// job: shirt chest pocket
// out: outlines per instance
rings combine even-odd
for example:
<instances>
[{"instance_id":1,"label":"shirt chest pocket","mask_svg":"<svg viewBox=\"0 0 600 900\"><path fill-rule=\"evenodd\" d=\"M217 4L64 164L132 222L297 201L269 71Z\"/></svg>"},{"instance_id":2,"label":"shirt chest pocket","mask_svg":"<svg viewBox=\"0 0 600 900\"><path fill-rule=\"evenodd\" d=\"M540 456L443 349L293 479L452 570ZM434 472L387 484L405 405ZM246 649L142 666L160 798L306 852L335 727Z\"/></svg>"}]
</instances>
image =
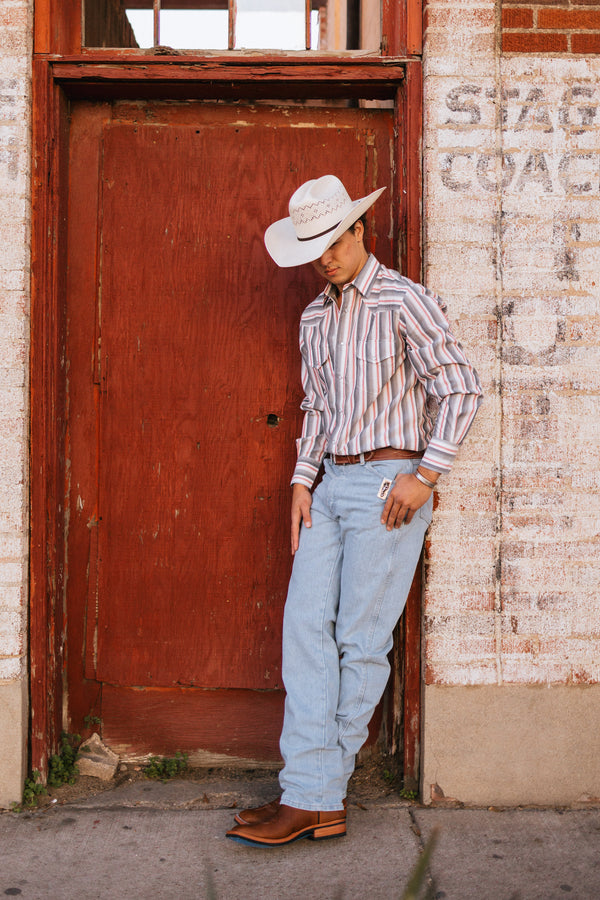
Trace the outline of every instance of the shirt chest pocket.
<instances>
[{"instance_id":1,"label":"shirt chest pocket","mask_svg":"<svg viewBox=\"0 0 600 900\"><path fill-rule=\"evenodd\" d=\"M359 376L366 390L368 398L371 399L379 394L384 386L392 377L396 368L395 364L396 350L393 335L388 333L377 338L365 340L357 346L357 363L360 371Z\"/></svg>"},{"instance_id":2,"label":"shirt chest pocket","mask_svg":"<svg viewBox=\"0 0 600 900\"><path fill-rule=\"evenodd\" d=\"M307 366L313 373L323 390L326 388L330 379L331 363L327 344L323 339L311 342L307 342L304 349L305 358Z\"/></svg>"}]
</instances>

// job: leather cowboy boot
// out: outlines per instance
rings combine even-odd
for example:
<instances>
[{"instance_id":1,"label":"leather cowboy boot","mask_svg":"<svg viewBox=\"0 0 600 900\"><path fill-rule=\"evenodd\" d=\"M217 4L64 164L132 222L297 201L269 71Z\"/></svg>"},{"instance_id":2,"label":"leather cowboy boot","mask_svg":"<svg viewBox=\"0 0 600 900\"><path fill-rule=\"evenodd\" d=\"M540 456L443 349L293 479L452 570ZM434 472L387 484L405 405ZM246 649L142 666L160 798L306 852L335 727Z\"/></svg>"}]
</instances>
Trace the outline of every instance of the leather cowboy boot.
<instances>
[{"instance_id":1,"label":"leather cowboy boot","mask_svg":"<svg viewBox=\"0 0 600 900\"><path fill-rule=\"evenodd\" d=\"M251 825L239 824L227 832L226 837L251 846L281 846L303 838L317 840L344 836L346 832L346 813L344 809L332 812L308 811L280 804L276 813L269 821Z\"/></svg>"},{"instance_id":2,"label":"leather cowboy boot","mask_svg":"<svg viewBox=\"0 0 600 900\"><path fill-rule=\"evenodd\" d=\"M238 824L247 825L252 825L261 823L270 820L278 811L280 803L279 797L260 807L245 809L233 817Z\"/></svg>"},{"instance_id":3,"label":"leather cowboy boot","mask_svg":"<svg viewBox=\"0 0 600 900\"><path fill-rule=\"evenodd\" d=\"M278 810L280 803L280 796L274 800L266 804L259 807L245 809L241 811L234 816L236 823L244 825L253 825L268 821L274 817ZM347 807L347 800L343 799L343 806L345 810Z\"/></svg>"}]
</instances>

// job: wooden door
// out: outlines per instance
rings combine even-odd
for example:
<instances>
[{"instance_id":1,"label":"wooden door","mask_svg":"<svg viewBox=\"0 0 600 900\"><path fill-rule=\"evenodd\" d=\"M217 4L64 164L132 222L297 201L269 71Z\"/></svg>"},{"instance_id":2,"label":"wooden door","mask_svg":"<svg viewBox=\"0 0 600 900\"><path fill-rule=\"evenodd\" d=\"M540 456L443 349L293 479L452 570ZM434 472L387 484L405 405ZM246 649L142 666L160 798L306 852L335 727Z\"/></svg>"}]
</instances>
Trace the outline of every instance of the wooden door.
<instances>
[{"instance_id":1,"label":"wooden door","mask_svg":"<svg viewBox=\"0 0 600 900\"><path fill-rule=\"evenodd\" d=\"M355 198L385 184L389 189L369 213L368 234L372 249L384 263L394 264L392 111L239 105L81 102L73 105L70 130L67 307L68 429L67 450L67 658L68 728L82 731L87 716L101 720L104 739L120 753L171 753L176 750L256 760L276 759L283 709L280 657L281 618L291 563L289 548L289 484L301 421L300 361L297 334L300 312L322 287L311 267L281 270L268 257L261 238L268 223L287 214L288 196L305 180L331 172L339 175Z\"/></svg>"}]
</instances>

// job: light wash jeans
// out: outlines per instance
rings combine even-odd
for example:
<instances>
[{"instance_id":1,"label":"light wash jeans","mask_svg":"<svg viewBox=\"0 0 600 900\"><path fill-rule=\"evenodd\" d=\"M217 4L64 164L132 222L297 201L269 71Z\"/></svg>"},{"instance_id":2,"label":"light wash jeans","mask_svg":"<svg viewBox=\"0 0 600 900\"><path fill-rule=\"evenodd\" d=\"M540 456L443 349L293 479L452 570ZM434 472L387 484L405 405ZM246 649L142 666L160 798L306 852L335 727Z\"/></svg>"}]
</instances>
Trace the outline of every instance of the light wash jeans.
<instances>
[{"instance_id":1,"label":"light wash jeans","mask_svg":"<svg viewBox=\"0 0 600 900\"><path fill-rule=\"evenodd\" d=\"M280 774L283 804L307 810L340 810L357 753L368 735L368 724L387 683L389 672L388 654L392 646L392 632L404 608L431 515L432 498L415 515L410 524L388 532L380 520L384 504L377 496L383 477L392 480L399 473L412 473L419 465L419 459L399 459L340 466L326 459L324 479L313 494L311 529L302 526L299 549L296 554L284 613L283 636L283 679L286 690L285 714L280 746L285 766Z\"/></svg>"}]
</instances>

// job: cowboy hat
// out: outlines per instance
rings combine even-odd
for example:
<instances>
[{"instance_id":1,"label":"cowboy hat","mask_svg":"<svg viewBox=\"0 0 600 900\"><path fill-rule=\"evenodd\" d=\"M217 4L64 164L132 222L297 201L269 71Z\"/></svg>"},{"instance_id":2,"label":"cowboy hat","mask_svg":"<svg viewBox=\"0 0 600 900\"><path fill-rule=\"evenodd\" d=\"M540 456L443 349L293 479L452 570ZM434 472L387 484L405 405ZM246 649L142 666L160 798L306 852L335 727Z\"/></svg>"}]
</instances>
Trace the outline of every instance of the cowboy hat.
<instances>
[{"instance_id":1,"label":"cowboy hat","mask_svg":"<svg viewBox=\"0 0 600 900\"><path fill-rule=\"evenodd\" d=\"M267 250L279 267L286 267L300 265L316 260L371 206L385 189L381 188L358 200L352 201L340 179L333 175L326 175L320 178L307 181L296 190L289 202L289 217L276 221L266 230L264 239Z\"/></svg>"}]
</instances>

